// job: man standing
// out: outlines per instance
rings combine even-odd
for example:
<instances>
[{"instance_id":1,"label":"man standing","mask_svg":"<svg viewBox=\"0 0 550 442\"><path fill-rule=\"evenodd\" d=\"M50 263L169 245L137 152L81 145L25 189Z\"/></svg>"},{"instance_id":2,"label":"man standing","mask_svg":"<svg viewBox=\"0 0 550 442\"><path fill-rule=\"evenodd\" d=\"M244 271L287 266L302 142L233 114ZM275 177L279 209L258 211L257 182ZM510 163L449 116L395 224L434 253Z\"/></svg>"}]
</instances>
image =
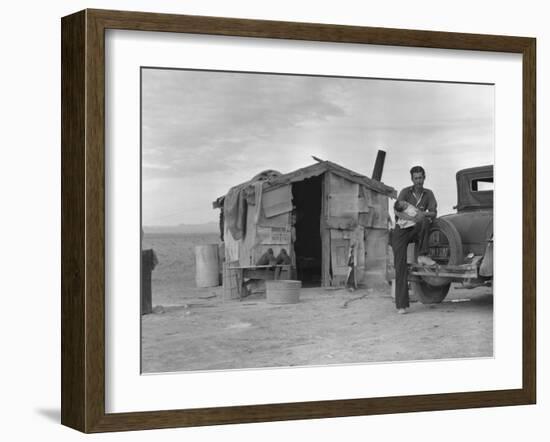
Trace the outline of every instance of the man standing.
<instances>
[{"instance_id":1,"label":"man standing","mask_svg":"<svg viewBox=\"0 0 550 442\"><path fill-rule=\"evenodd\" d=\"M416 242L418 253L418 264L432 265L436 263L428 257L428 240L430 224L437 215L437 202L432 191L424 187L425 171L421 166L414 166L410 171L411 178L413 185L405 188L400 192L397 201L406 201L418 210L415 216L408 215L405 210L396 210L395 214L398 221L392 234L392 246L394 254L394 262L396 279L395 300L398 313L404 314L409 306L408 284L407 277L407 248L409 243ZM399 220L409 221L407 223L399 222Z\"/></svg>"}]
</instances>

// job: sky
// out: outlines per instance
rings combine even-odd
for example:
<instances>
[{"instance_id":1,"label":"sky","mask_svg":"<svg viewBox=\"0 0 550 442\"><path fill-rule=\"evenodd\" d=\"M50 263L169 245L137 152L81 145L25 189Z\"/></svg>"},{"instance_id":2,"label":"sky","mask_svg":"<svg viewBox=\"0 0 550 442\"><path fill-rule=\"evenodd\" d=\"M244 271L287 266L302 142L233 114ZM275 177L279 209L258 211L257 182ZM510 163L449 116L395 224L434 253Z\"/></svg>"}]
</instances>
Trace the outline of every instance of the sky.
<instances>
[{"instance_id":1,"label":"sky","mask_svg":"<svg viewBox=\"0 0 550 442\"><path fill-rule=\"evenodd\" d=\"M451 213L456 202L456 172L464 168L494 163L494 86L490 85L356 78L324 77L143 68L142 73L142 216L144 226L161 225L195 224L218 221L219 211L212 209L212 201L226 193L230 187L248 180L261 171L271 169L286 173L315 163L311 155L334 162L367 176L371 176L378 149L387 151L382 181L398 190L411 184L409 170L413 165L422 165L426 171L425 187L432 189L438 202L439 214Z\"/></svg>"}]
</instances>

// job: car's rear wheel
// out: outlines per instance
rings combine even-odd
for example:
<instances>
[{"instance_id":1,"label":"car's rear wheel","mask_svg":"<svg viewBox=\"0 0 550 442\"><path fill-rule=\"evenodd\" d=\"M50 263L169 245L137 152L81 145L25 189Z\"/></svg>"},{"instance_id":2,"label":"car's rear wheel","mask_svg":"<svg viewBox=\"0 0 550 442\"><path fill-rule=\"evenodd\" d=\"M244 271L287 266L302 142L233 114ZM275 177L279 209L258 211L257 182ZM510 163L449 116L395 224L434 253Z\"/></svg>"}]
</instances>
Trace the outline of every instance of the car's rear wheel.
<instances>
[{"instance_id":1,"label":"car's rear wheel","mask_svg":"<svg viewBox=\"0 0 550 442\"><path fill-rule=\"evenodd\" d=\"M455 226L444 218L434 220L430 229L429 240L429 256L440 265L458 265L463 263L463 248L460 235ZM442 302L449 292L451 280L448 278L433 276L422 276L422 280L413 282L412 287L419 300L424 304L432 304Z\"/></svg>"},{"instance_id":2,"label":"car's rear wheel","mask_svg":"<svg viewBox=\"0 0 550 442\"><path fill-rule=\"evenodd\" d=\"M441 303L447 295L449 291L451 283L445 285L437 286L432 286L424 281L419 281L417 282L412 282L412 287L414 292L422 304L430 304Z\"/></svg>"}]
</instances>

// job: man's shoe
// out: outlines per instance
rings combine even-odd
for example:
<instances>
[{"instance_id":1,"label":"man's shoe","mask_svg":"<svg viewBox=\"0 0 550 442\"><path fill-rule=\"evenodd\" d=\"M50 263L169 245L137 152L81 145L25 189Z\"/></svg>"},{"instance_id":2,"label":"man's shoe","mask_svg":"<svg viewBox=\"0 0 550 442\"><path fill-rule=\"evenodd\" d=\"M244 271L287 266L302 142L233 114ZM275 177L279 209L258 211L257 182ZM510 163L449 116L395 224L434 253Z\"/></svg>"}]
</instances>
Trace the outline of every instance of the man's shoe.
<instances>
[{"instance_id":1,"label":"man's shoe","mask_svg":"<svg viewBox=\"0 0 550 442\"><path fill-rule=\"evenodd\" d=\"M398 314L406 314L406 310L403 308L399 309L397 311Z\"/></svg>"},{"instance_id":2,"label":"man's shoe","mask_svg":"<svg viewBox=\"0 0 550 442\"><path fill-rule=\"evenodd\" d=\"M422 265L429 266L437 265L436 264L436 262L429 257L427 256L419 256L417 260L418 263Z\"/></svg>"}]
</instances>

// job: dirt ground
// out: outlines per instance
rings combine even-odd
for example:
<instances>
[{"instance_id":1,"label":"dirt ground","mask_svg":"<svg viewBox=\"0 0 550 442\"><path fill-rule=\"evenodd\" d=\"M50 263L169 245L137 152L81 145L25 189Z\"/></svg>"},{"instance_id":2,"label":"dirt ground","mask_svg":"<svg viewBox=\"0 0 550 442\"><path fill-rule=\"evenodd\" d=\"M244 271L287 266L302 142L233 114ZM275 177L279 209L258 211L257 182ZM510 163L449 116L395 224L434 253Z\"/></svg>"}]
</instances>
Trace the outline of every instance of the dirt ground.
<instances>
[{"instance_id":1,"label":"dirt ground","mask_svg":"<svg viewBox=\"0 0 550 442\"><path fill-rule=\"evenodd\" d=\"M264 296L256 295L240 301L222 301L221 287L207 289L192 289L171 305L156 305L153 314L142 316L142 373L235 369L269 367L323 365L412 360L488 357L493 356L493 297L491 288L479 288L472 290L453 288L443 303L435 305L426 305L412 301L408 314L398 316L389 290L326 290L322 288L302 288L298 304L276 305L268 304Z\"/></svg>"}]
</instances>

